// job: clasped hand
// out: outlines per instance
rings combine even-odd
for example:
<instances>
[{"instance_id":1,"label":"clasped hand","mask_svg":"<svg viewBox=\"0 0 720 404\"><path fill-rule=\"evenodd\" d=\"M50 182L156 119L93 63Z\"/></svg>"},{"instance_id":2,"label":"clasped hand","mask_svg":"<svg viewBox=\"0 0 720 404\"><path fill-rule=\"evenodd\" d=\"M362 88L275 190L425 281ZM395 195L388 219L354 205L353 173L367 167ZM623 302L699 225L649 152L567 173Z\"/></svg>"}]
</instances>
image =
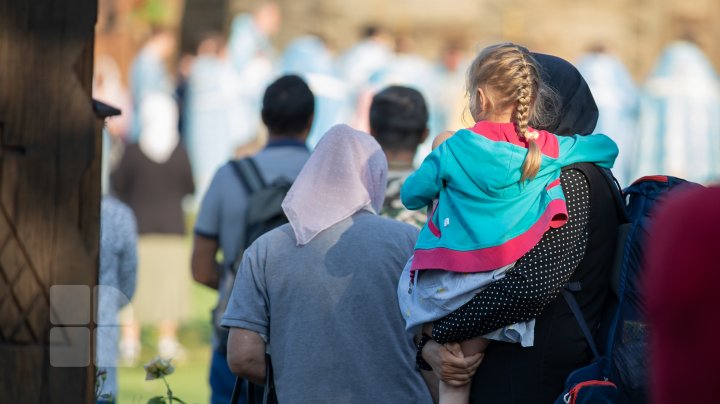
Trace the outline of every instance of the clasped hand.
<instances>
[{"instance_id":1,"label":"clasped hand","mask_svg":"<svg viewBox=\"0 0 720 404\"><path fill-rule=\"evenodd\" d=\"M453 386L461 386L470 382L474 375L484 356L483 352L468 356L464 355L459 343L450 343L443 345L431 340L427 342L423 348L422 355L426 362L431 366L436 377L446 383Z\"/></svg>"}]
</instances>

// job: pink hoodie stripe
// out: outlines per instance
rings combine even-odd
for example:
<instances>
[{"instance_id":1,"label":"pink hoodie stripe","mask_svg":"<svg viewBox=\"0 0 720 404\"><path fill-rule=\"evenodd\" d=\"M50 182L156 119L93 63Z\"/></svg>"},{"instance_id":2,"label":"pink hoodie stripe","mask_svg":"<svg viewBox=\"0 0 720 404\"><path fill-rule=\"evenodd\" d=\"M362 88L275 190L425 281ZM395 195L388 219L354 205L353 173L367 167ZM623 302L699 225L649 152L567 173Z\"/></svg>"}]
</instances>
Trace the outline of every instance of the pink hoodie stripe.
<instances>
[{"instance_id":1,"label":"pink hoodie stripe","mask_svg":"<svg viewBox=\"0 0 720 404\"><path fill-rule=\"evenodd\" d=\"M491 271L513 263L519 259L536 245L548 229L560 227L568 221L566 204L564 200L557 199L550 202L545 211L534 225L526 232L500 245L481 249L466 251L458 251L440 247L431 249L415 249L411 270L439 269L449 271L470 273Z\"/></svg>"}]
</instances>

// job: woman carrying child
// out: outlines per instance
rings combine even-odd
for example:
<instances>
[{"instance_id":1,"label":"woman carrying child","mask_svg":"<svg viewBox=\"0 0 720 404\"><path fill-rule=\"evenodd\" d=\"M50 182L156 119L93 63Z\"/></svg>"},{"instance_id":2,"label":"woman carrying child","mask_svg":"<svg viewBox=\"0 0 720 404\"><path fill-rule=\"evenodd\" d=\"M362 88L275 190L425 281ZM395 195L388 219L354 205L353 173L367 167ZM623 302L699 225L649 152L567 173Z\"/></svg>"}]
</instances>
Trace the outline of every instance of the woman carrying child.
<instances>
[{"instance_id":1,"label":"woman carrying child","mask_svg":"<svg viewBox=\"0 0 720 404\"><path fill-rule=\"evenodd\" d=\"M399 282L398 293L401 309L409 330L422 331L421 341L429 339L433 322L460 308L484 287L503 277L516 261L535 246L548 229L562 227L569 218L560 179L561 167L575 163L590 162L610 169L619 151L614 142L604 135L558 137L551 133L530 128L527 123L554 120L553 92L544 85L537 63L525 48L507 42L485 48L472 63L468 73L469 109L476 123L473 127L458 131L438 146L406 181L401 192L403 203L410 209L419 209L438 201L416 244L414 257L408 264ZM462 355L469 356L485 350L490 339L532 346L534 322L528 320L461 343ZM458 387L439 382L440 403L467 403L470 385Z\"/></svg>"}]
</instances>

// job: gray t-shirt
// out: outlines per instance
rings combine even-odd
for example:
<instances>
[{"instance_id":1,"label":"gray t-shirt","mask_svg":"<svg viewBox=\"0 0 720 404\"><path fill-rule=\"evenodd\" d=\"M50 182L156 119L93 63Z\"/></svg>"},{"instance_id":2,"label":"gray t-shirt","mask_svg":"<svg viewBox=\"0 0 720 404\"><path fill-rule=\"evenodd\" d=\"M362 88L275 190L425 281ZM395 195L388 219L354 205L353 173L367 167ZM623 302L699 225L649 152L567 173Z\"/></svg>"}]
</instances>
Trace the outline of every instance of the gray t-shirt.
<instances>
[{"instance_id":1,"label":"gray t-shirt","mask_svg":"<svg viewBox=\"0 0 720 404\"><path fill-rule=\"evenodd\" d=\"M268 337L268 350L271 355L279 403L432 403L430 394L415 364L415 348L410 335L405 332L396 294L398 280L403 267L413 251L419 229L409 225L362 211L319 234L306 246L297 246L291 225L285 225L262 236L245 252L222 325L250 330Z\"/></svg>"},{"instance_id":2,"label":"gray t-shirt","mask_svg":"<svg viewBox=\"0 0 720 404\"><path fill-rule=\"evenodd\" d=\"M202 201L195 225L195 233L208 238L216 239L223 252L224 262L230 264L235 261L238 254L238 248L243 241L245 229L245 217L247 206L247 193L233 167L228 163L218 169ZM267 184L280 177L284 177L290 180L294 180L311 154L302 142L288 141L278 141L269 143L267 147L252 157Z\"/></svg>"}]
</instances>

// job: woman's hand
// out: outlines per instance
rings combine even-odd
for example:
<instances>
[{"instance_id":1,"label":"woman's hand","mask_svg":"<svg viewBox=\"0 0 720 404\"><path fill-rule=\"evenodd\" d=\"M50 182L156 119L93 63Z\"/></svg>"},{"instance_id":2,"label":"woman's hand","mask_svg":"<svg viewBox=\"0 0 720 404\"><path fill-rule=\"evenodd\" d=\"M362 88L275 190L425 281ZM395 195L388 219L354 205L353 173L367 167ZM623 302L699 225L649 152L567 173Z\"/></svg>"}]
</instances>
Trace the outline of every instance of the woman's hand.
<instances>
[{"instance_id":1,"label":"woman's hand","mask_svg":"<svg viewBox=\"0 0 720 404\"><path fill-rule=\"evenodd\" d=\"M465 357L458 343L451 343L444 345L439 344L431 339L425 345L422 351L422 355L425 360L433 369L433 371L438 379L452 386L462 386L470 382L483 358L484 354L480 353Z\"/></svg>"}]
</instances>

